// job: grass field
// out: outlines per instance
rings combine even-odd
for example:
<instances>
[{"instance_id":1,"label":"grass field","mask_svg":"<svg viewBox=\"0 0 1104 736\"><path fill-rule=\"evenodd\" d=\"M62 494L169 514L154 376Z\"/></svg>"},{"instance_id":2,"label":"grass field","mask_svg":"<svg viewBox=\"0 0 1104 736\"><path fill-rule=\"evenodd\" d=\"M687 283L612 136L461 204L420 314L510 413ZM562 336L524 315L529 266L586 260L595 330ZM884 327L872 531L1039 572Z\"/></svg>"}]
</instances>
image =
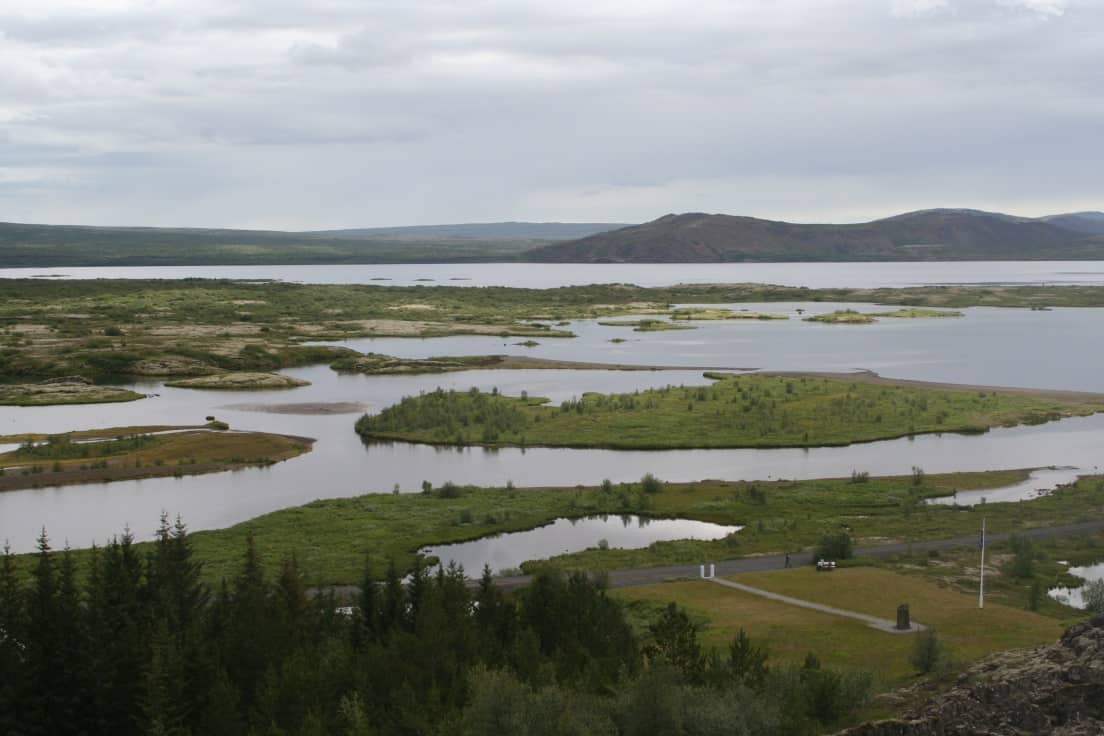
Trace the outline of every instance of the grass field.
<instances>
[{"instance_id":1,"label":"grass field","mask_svg":"<svg viewBox=\"0 0 1104 736\"><path fill-rule=\"evenodd\" d=\"M441 444L519 445L637 449L828 446L934 432L981 432L991 427L1039 422L1104 410L1104 401L1060 401L1026 396L950 389L882 385L852 380L797 376L706 374L717 380L707 387L673 387L610 395L589 393L554 408L538 397L505 397L496 393L436 391L409 398L358 421L356 428L364 437Z\"/></svg>"},{"instance_id":2,"label":"grass field","mask_svg":"<svg viewBox=\"0 0 1104 736\"><path fill-rule=\"evenodd\" d=\"M952 657L968 662L999 650L1052 642L1062 632L1062 623L1040 614L992 603L979 611L976 597L937 585L929 580L871 567L840 568L830 573L816 573L811 567L732 577L738 582L801 599L893 620L899 604L908 602L913 619L934 627ZM614 594L627 600L673 601L708 621L702 640L706 645L724 647L741 627L768 647L772 661L800 663L808 652L813 652L827 665L877 673L884 685L893 686L907 681L914 673L909 661L914 634L888 634L857 621L794 606L700 580L618 589Z\"/></svg>"}]
</instances>

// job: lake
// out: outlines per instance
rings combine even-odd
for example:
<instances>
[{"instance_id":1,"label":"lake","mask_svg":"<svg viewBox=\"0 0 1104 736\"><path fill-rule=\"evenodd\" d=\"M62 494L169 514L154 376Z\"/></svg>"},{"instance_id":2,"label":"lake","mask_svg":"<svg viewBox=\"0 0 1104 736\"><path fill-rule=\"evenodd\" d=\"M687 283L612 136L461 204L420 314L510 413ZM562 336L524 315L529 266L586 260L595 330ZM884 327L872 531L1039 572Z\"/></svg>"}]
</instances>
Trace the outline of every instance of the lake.
<instances>
[{"instance_id":1,"label":"lake","mask_svg":"<svg viewBox=\"0 0 1104 736\"><path fill-rule=\"evenodd\" d=\"M156 380L127 385L154 397L127 404L0 408L0 434L66 431L108 426L200 423L210 414L234 427L317 437L314 452L274 466L219 474L25 490L0 494L0 538L27 552L44 524L55 543L83 547L130 527L140 539L150 536L162 510L181 515L192 529L216 528L319 498L419 489L421 481L524 486L636 481L648 471L665 480L807 478L849 475L854 470L907 475L914 464L928 472L1057 466L1063 479L1104 465L1104 415L1037 426L999 429L978 436L931 435L837 448L623 452L604 450L439 448L401 443L365 445L352 429L361 411L377 411L405 396L437 388L479 388L549 397L555 403L587 391L618 392L668 385L705 383L701 370L624 372L543 370L487 371L408 376L339 375L321 365L283 371L314 384L289 391L219 392L168 388ZM793 303L739 306L788 313L790 320L700 322L697 330L649 333L582 320L570 324L578 338L545 338L533 349L517 345L521 338L480 337L356 339L345 343L359 350L406 356L506 353L570 360L688 366L832 371L870 368L887 376L953 382L1104 391L1101 309L1013 310L970 308L962 318L883 321L867 325L828 325L801 321L798 308L809 314L850 307L873 312L871 305ZM701 267L664 266L639 270L671 281L733 273L728 266L769 274L788 272L803 280L849 280L879 285L907 278L1007 278L1104 283L1103 264L966 264L726 264ZM555 267L496 264L521 282L549 280ZM290 414L306 403L353 403L345 414ZM314 280L328 267L296 267L283 272ZM1008 493L1023 495L1056 480L1049 476L1046 483L1035 479ZM424 266L336 268L341 272L381 268L412 273ZM604 268L576 267L579 279L595 280ZM442 275L452 269L482 270L488 266L432 266ZM270 277L277 271L249 268L252 278ZM218 269L217 275L240 275L233 269ZM180 269L153 269L162 276ZM92 269L61 269L72 275Z\"/></svg>"},{"instance_id":2,"label":"lake","mask_svg":"<svg viewBox=\"0 0 1104 736\"><path fill-rule=\"evenodd\" d=\"M760 283L821 288L844 287L900 287L933 284L1104 284L1104 261L989 261L975 262L824 263L595 264L538 264L516 263L256 266L199 266L0 268L0 278L46 277L72 279L116 278L129 279L217 278L341 284L484 286L508 286L540 288L601 283L629 283L645 286L666 286L682 283Z\"/></svg>"}]
</instances>

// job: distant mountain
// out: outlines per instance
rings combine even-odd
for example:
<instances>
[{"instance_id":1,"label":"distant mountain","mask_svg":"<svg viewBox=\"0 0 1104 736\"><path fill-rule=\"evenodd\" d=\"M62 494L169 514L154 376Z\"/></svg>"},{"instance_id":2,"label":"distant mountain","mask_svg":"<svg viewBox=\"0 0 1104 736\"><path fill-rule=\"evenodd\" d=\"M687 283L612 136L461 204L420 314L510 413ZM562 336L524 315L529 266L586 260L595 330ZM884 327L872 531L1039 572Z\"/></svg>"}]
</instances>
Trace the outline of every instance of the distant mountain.
<instances>
[{"instance_id":1,"label":"distant mountain","mask_svg":"<svg viewBox=\"0 0 1104 736\"><path fill-rule=\"evenodd\" d=\"M1104 259L1104 237L1047 221L966 209L933 209L906 213L875 221L856 224L798 224L747 217L697 213L666 215L652 222L537 248L526 255L526 259L544 262L634 262L851 261L998 260ZM1093 218L1079 214L1085 221Z\"/></svg>"},{"instance_id":2,"label":"distant mountain","mask_svg":"<svg viewBox=\"0 0 1104 736\"><path fill-rule=\"evenodd\" d=\"M402 227L310 232L184 228L57 226L0 222L0 267L95 266L138 266L383 263L464 262L518 261L527 250L555 241L583 237L608 229L619 228L621 224L529 223L499 223Z\"/></svg>"},{"instance_id":3,"label":"distant mountain","mask_svg":"<svg viewBox=\"0 0 1104 736\"><path fill-rule=\"evenodd\" d=\"M628 223L501 222L497 223L476 223L348 229L323 231L315 231L309 234L321 236L343 238L408 238L508 240L541 240L554 241L576 239L599 233L626 227Z\"/></svg>"},{"instance_id":4,"label":"distant mountain","mask_svg":"<svg viewBox=\"0 0 1104 736\"><path fill-rule=\"evenodd\" d=\"M1038 218L1041 220L1076 232L1099 235L1104 233L1104 212L1080 212L1054 215Z\"/></svg>"}]
</instances>

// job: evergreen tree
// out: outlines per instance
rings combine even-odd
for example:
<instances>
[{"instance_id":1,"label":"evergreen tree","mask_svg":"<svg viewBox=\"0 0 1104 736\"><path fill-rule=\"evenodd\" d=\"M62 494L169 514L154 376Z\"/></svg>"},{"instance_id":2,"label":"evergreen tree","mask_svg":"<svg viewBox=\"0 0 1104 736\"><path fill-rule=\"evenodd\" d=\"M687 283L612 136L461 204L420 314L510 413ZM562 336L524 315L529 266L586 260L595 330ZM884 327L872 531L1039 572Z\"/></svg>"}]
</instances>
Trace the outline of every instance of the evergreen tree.
<instances>
[{"instance_id":1,"label":"evergreen tree","mask_svg":"<svg viewBox=\"0 0 1104 736\"><path fill-rule=\"evenodd\" d=\"M66 707L66 695L58 686L56 675L66 668L66 654L63 647L63 628L56 564L44 527L36 542L37 553L32 575L32 583L27 601L27 627L24 702L26 716L24 724L30 734L66 733L66 726L58 721L58 716Z\"/></svg>"},{"instance_id":2,"label":"evergreen tree","mask_svg":"<svg viewBox=\"0 0 1104 736\"><path fill-rule=\"evenodd\" d=\"M87 603L88 639L96 645L89 664L93 701L91 719L101 732L109 731L115 734L140 734L141 713L139 706L145 687L145 673L149 658L150 624L152 618L151 601L144 586L143 564L133 544L133 538L128 529L100 551L94 558Z\"/></svg>"},{"instance_id":3,"label":"evergreen tree","mask_svg":"<svg viewBox=\"0 0 1104 736\"><path fill-rule=\"evenodd\" d=\"M24 592L15 571L14 558L9 545L5 543L0 562L0 734L15 733L24 703L18 688L24 680L25 654L25 635L26 629Z\"/></svg>"},{"instance_id":4,"label":"evergreen tree","mask_svg":"<svg viewBox=\"0 0 1104 736\"><path fill-rule=\"evenodd\" d=\"M273 596L262 567L253 535L249 534L246 541L246 552L242 568L234 584L230 599L226 636L223 643L222 663L241 696L242 712L249 713L254 705L255 692L262 682L266 671L275 657L278 640L278 623L271 610Z\"/></svg>"},{"instance_id":5,"label":"evergreen tree","mask_svg":"<svg viewBox=\"0 0 1104 736\"><path fill-rule=\"evenodd\" d=\"M673 602L668 605L660 618L648 628L654 640L649 650L650 658L656 662L669 665L677 669L691 682L700 679L704 666L704 657L697 639L698 627L690 619L686 613Z\"/></svg>"}]
</instances>

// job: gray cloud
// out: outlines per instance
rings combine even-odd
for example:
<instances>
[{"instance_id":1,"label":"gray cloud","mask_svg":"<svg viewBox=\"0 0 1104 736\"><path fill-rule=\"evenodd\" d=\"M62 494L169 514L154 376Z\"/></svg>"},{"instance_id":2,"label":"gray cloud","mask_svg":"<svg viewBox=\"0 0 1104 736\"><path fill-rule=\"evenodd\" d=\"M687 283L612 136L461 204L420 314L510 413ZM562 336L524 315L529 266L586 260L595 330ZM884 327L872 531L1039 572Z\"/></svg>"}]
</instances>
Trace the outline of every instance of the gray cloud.
<instances>
[{"instance_id":1,"label":"gray cloud","mask_svg":"<svg viewBox=\"0 0 1104 736\"><path fill-rule=\"evenodd\" d=\"M0 220L309 228L506 219L645 220L667 211L706 210L798 219L851 220L914 207L953 205L999 208L1026 214L1104 206L1097 139L1104 126L1104 80L1098 66L1104 9L1097 0L705 0L690 6L670 0L538 3L501 0L384 2L275 0L245 2L105 0L11 0L0 15Z\"/></svg>"}]
</instances>

